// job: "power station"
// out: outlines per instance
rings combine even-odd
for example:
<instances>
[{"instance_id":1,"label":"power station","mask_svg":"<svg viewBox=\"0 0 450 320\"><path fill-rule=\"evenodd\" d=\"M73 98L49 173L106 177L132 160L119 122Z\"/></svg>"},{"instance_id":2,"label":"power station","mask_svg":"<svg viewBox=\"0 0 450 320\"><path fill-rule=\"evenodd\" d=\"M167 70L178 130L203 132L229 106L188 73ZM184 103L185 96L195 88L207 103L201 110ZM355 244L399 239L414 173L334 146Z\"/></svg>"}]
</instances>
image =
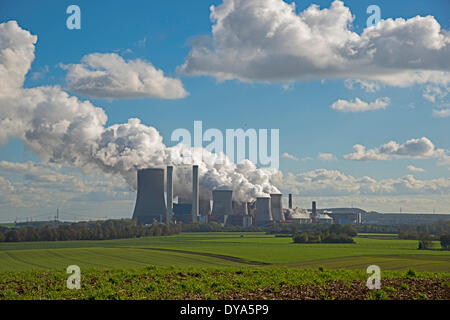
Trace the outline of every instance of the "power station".
<instances>
[{"instance_id":1,"label":"power station","mask_svg":"<svg viewBox=\"0 0 450 320\"><path fill-rule=\"evenodd\" d=\"M291 193L288 198L288 208L282 208L282 193L271 193L270 196L258 197L253 201L248 202L233 200L233 189L219 188L212 190L210 194L200 194L199 183L199 166L195 164L192 168L192 196L178 196L178 201L174 203L174 188L173 184L174 166L168 166L164 168L149 168L137 170L137 195L133 218L140 224L151 224L155 222L166 222L170 221L188 223L194 222L205 223L212 221L227 225L240 225L246 227L254 225L265 225L273 222L282 223L297 222L302 223L325 222L333 222L334 215L332 219L323 209L319 214L314 200L312 204L312 210L293 208ZM212 199L212 207L210 200L205 199Z\"/></svg>"}]
</instances>

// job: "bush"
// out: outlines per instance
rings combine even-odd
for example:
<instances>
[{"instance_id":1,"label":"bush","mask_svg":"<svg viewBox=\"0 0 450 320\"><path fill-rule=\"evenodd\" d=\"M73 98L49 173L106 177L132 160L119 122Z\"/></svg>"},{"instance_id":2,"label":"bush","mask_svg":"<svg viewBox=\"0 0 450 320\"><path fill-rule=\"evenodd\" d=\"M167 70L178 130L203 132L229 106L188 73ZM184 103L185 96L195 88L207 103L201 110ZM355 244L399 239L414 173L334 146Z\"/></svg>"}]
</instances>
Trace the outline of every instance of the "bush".
<instances>
[{"instance_id":1,"label":"bush","mask_svg":"<svg viewBox=\"0 0 450 320\"><path fill-rule=\"evenodd\" d=\"M294 243L308 243L309 240L308 235L307 233L298 233L293 236L293 239Z\"/></svg>"},{"instance_id":2,"label":"bush","mask_svg":"<svg viewBox=\"0 0 450 320\"><path fill-rule=\"evenodd\" d=\"M441 235L440 238L441 247L446 250L450 250L450 233L445 233Z\"/></svg>"},{"instance_id":3,"label":"bush","mask_svg":"<svg viewBox=\"0 0 450 320\"><path fill-rule=\"evenodd\" d=\"M305 232L299 232L294 234L293 239L294 243L355 243L352 237L356 235L356 230L352 226L348 225L344 226L338 225L331 225L324 229L318 230L309 230Z\"/></svg>"},{"instance_id":4,"label":"bush","mask_svg":"<svg viewBox=\"0 0 450 320\"><path fill-rule=\"evenodd\" d=\"M431 249L433 244L432 245L432 241L428 240L419 240L418 247L419 250L424 250Z\"/></svg>"},{"instance_id":5,"label":"bush","mask_svg":"<svg viewBox=\"0 0 450 320\"><path fill-rule=\"evenodd\" d=\"M414 277L416 276L416 272L412 269L409 269L406 274L407 277Z\"/></svg>"},{"instance_id":6,"label":"bush","mask_svg":"<svg viewBox=\"0 0 450 320\"><path fill-rule=\"evenodd\" d=\"M331 234L323 238L322 242L325 243L355 243L352 237L346 234L339 234L341 235L335 234Z\"/></svg>"}]
</instances>

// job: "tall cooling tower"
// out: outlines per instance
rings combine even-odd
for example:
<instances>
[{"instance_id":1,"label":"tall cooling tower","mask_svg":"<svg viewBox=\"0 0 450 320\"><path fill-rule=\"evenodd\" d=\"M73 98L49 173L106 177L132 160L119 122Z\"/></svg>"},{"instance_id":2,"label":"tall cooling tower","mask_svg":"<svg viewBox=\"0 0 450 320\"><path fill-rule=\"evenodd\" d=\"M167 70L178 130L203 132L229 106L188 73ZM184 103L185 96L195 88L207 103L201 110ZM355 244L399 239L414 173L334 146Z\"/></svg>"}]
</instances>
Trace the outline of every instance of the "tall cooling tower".
<instances>
[{"instance_id":1,"label":"tall cooling tower","mask_svg":"<svg viewBox=\"0 0 450 320\"><path fill-rule=\"evenodd\" d=\"M232 190L213 190L212 195L213 193L213 208L212 215L214 216L218 216L231 215L232 213Z\"/></svg>"},{"instance_id":2,"label":"tall cooling tower","mask_svg":"<svg viewBox=\"0 0 450 320\"><path fill-rule=\"evenodd\" d=\"M270 194L271 201L271 209L273 220L278 221L276 222L285 221L285 218L282 209L282 194Z\"/></svg>"},{"instance_id":3,"label":"tall cooling tower","mask_svg":"<svg viewBox=\"0 0 450 320\"><path fill-rule=\"evenodd\" d=\"M271 208L270 201L271 203L271 198L267 197L258 197L256 200L256 215L255 220L256 224L264 224L273 221L272 217Z\"/></svg>"},{"instance_id":4,"label":"tall cooling tower","mask_svg":"<svg viewBox=\"0 0 450 320\"><path fill-rule=\"evenodd\" d=\"M248 215L247 204L246 202L232 201L233 216L234 215Z\"/></svg>"},{"instance_id":5,"label":"tall cooling tower","mask_svg":"<svg viewBox=\"0 0 450 320\"><path fill-rule=\"evenodd\" d=\"M164 197L164 169L156 168L149 168L147 169L142 169L137 171L137 196L135 208L133 215L133 219L137 219L138 224L150 224L154 222L154 220L159 221L160 215L165 215L167 210Z\"/></svg>"}]
</instances>

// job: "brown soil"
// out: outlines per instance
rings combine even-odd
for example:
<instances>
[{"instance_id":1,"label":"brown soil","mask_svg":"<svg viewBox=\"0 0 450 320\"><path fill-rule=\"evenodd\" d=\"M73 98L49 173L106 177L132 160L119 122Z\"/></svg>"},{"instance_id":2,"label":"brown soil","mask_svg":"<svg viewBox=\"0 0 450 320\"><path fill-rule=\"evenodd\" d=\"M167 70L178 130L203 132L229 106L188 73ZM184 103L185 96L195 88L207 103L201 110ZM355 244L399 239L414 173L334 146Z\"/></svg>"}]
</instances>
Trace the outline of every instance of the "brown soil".
<instances>
[{"instance_id":1,"label":"brown soil","mask_svg":"<svg viewBox=\"0 0 450 320\"><path fill-rule=\"evenodd\" d=\"M381 290L369 290L364 281L352 281L348 282L332 281L322 285L312 284L297 286L290 286L284 285L277 289L260 289L252 291L241 292L237 291L231 292L217 293L217 298L227 300L324 300L328 299L339 300L355 300L378 299L403 300L450 300L450 294L449 279L422 279L406 278L404 279L386 279L381 281ZM186 296L185 299L205 299L203 295Z\"/></svg>"}]
</instances>

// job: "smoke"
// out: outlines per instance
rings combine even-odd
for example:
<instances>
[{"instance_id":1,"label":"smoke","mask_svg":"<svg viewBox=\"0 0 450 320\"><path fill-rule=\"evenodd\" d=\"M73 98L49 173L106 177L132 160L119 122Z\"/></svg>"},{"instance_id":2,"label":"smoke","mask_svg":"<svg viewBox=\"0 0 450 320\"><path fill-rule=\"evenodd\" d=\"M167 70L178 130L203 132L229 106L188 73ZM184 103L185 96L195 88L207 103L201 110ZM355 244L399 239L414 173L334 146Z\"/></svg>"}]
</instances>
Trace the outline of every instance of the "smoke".
<instances>
[{"instance_id":1,"label":"smoke","mask_svg":"<svg viewBox=\"0 0 450 320\"><path fill-rule=\"evenodd\" d=\"M97 107L88 101L84 101L70 95L58 86L46 86L30 88L23 88L24 79L29 70L34 59L34 51L37 38L21 28L15 20L0 24L0 143L5 144L9 137L19 138L44 161L49 162L70 164L79 168L85 173L99 169L103 172L122 176L132 189L136 189L136 169L174 164L174 193L179 196L188 195L191 191L192 169L176 165L186 162L186 155L192 155L194 151L200 151L204 158L194 161L199 165L200 191L204 199L209 199L214 188L223 187L232 188L235 200L246 201L258 196L263 196L279 190L270 183L270 177L275 172L257 168L248 160L236 165L223 155L217 155L204 150L194 150L190 147L181 144L168 148L163 142L163 138L155 128L142 124L139 119L129 119L127 123L112 125L106 128L107 116L103 109Z\"/></svg>"}]
</instances>

